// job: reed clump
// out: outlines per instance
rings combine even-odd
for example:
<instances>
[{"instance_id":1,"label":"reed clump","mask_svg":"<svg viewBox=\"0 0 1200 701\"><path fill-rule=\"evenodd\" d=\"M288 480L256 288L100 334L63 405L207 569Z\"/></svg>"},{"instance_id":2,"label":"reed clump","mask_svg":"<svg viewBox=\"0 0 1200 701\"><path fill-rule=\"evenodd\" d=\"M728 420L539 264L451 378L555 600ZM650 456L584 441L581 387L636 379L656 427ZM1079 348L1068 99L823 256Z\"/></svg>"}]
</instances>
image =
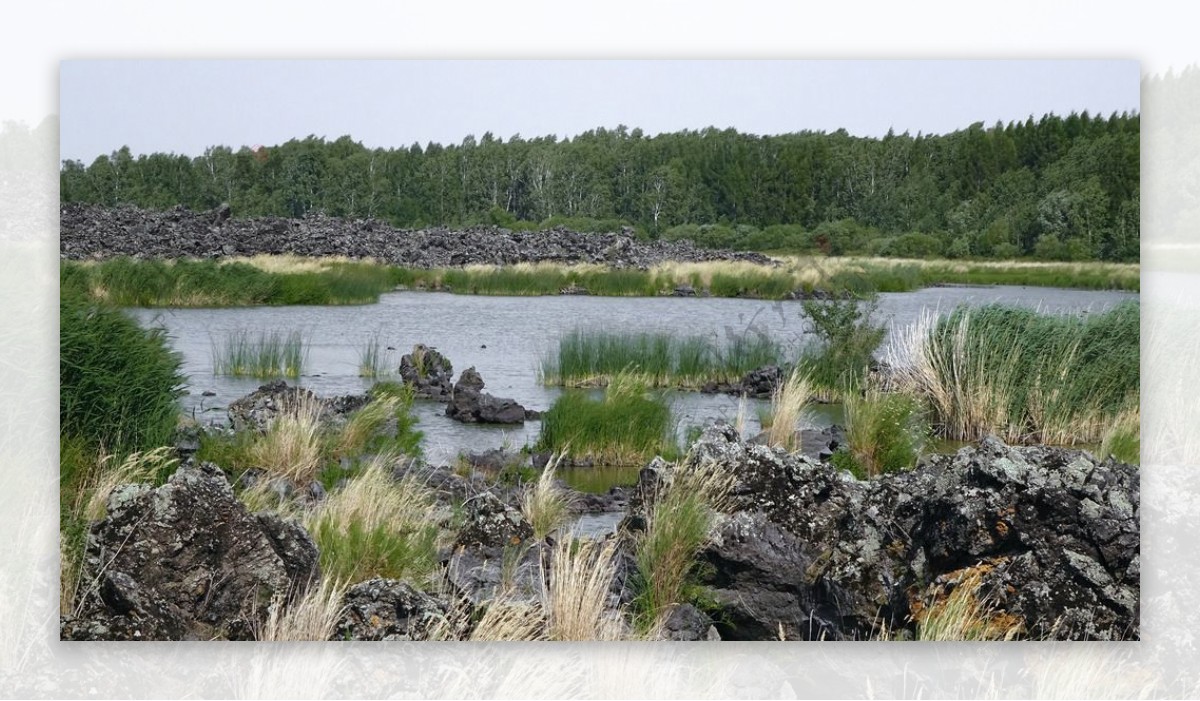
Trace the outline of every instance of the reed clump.
<instances>
[{"instance_id":1,"label":"reed clump","mask_svg":"<svg viewBox=\"0 0 1200 701\"><path fill-rule=\"evenodd\" d=\"M900 393L886 393L873 389L860 396L848 397L845 403L847 447L834 455L833 462L861 478L870 478L913 468L924 446L925 434L919 402L914 397Z\"/></svg>"},{"instance_id":2,"label":"reed clump","mask_svg":"<svg viewBox=\"0 0 1200 701\"><path fill-rule=\"evenodd\" d=\"M657 454L673 455L678 450L674 437L674 423L670 406L662 396L651 392L639 377L621 373L613 377L601 399L593 399L585 392L565 392L543 416L541 432L536 446L537 450L567 453L576 458L588 457L595 463L607 465L626 465L639 464Z\"/></svg>"},{"instance_id":3,"label":"reed clump","mask_svg":"<svg viewBox=\"0 0 1200 701\"><path fill-rule=\"evenodd\" d=\"M1022 308L992 306L974 309L960 308L940 320L929 314L903 333L890 358L899 386L921 398L930 407L937 431L949 439L975 441L990 433L1010 442L1035 442L1062 445L1098 443L1118 416L1137 407L1139 384L1139 305L1129 301L1103 313L1081 317L1044 314Z\"/></svg>"},{"instance_id":4,"label":"reed clump","mask_svg":"<svg viewBox=\"0 0 1200 701\"><path fill-rule=\"evenodd\" d=\"M247 330L241 329L230 334L219 344L213 341L211 354L214 374L263 378L279 377L298 378L303 372L308 353L307 344L301 333L296 331L285 333L277 331L261 332L254 336Z\"/></svg>"},{"instance_id":5,"label":"reed clump","mask_svg":"<svg viewBox=\"0 0 1200 701\"><path fill-rule=\"evenodd\" d=\"M698 336L677 336L665 333L636 333L574 330L560 338L557 349L543 358L541 372L543 383L562 386L604 386L616 375L622 373L636 377L648 386L695 389L709 383L735 383L747 373L764 366L781 364L784 354L781 344L764 334L750 333L736 335L723 344L711 338Z\"/></svg>"},{"instance_id":6,"label":"reed clump","mask_svg":"<svg viewBox=\"0 0 1200 701\"><path fill-rule=\"evenodd\" d=\"M779 385L773 394L771 404L771 417L766 429L768 444L792 452L800 446L797 432L799 424L804 414L804 407L812 398L813 392L808 378L797 369L790 374L787 380Z\"/></svg>"}]
</instances>

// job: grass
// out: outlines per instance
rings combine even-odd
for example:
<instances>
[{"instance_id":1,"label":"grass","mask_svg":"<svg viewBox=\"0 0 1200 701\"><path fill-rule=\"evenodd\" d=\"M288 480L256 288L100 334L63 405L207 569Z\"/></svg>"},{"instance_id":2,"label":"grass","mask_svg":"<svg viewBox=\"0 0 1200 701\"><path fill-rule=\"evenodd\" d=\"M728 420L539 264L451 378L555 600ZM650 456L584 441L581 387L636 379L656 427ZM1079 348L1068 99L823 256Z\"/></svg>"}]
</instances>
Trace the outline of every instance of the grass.
<instances>
[{"instance_id":1,"label":"grass","mask_svg":"<svg viewBox=\"0 0 1200 701\"><path fill-rule=\"evenodd\" d=\"M286 597L277 597L271 603L264 621L254 628L254 638L258 641L281 642L308 641L328 641L334 636L338 621L345 610L344 597L347 588L344 584L325 577L319 586L310 587L297 601L289 603Z\"/></svg>"},{"instance_id":2,"label":"grass","mask_svg":"<svg viewBox=\"0 0 1200 701\"><path fill-rule=\"evenodd\" d=\"M921 411L919 403L915 398L900 393L884 393L870 389L865 395L847 398L845 405L847 424L847 449L835 455L834 463L850 471L861 479L910 469L914 467L923 447L924 432L918 425Z\"/></svg>"},{"instance_id":3,"label":"grass","mask_svg":"<svg viewBox=\"0 0 1200 701\"><path fill-rule=\"evenodd\" d=\"M556 473L557 459L551 459L536 482L526 488L521 501L521 512L533 528L535 540L541 541L562 526L570 516L571 499L569 494L556 483Z\"/></svg>"},{"instance_id":4,"label":"grass","mask_svg":"<svg viewBox=\"0 0 1200 701\"><path fill-rule=\"evenodd\" d=\"M584 289L597 296L650 296L670 294L683 285L710 296L786 299L796 294L856 292L862 284L882 292L903 292L938 284L1021 285L1139 291L1141 269L1135 264L1010 261L965 261L783 255L773 267L738 261L660 264L643 271L588 264L527 263L502 266L471 265L460 268L422 269L395 267L368 260L287 256L260 256L219 261L182 259L170 261L118 258L100 262L63 261L60 278L62 287L120 306L163 307L216 307L299 304L366 304L378 301L379 295L397 287L491 295L555 295L566 289Z\"/></svg>"},{"instance_id":5,"label":"grass","mask_svg":"<svg viewBox=\"0 0 1200 701\"><path fill-rule=\"evenodd\" d=\"M424 484L409 476L396 482L389 471L394 456L382 455L375 458L342 489L330 495L308 518L305 525L318 546L323 577L346 582L359 582L374 577L405 579L420 582L428 580L439 568L437 548L439 531L431 516L436 504L435 496Z\"/></svg>"},{"instance_id":6,"label":"grass","mask_svg":"<svg viewBox=\"0 0 1200 701\"><path fill-rule=\"evenodd\" d=\"M771 417L766 431L769 445L791 451L798 447L797 426L802 416L805 404L811 399L812 393L808 378L802 375L799 370L794 370L785 382L781 383L772 396ZM739 416L744 410L739 406Z\"/></svg>"},{"instance_id":7,"label":"grass","mask_svg":"<svg viewBox=\"0 0 1200 701\"><path fill-rule=\"evenodd\" d=\"M249 446L247 457L253 466L263 469L272 476L284 477L299 485L306 485L315 479L323 462L321 430L321 416L325 407L321 400L311 395L304 395L289 406L281 407L280 413L265 434Z\"/></svg>"},{"instance_id":8,"label":"grass","mask_svg":"<svg viewBox=\"0 0 1200 701\"><path fill-rule=\"evenodd\" d=\"M151 449L170 442L179 419L178 397L182 394L184 378L180 370L180 356L169 349L165 333L156 329L143 329L133 320L115 308L67 295L60 300L60 431L64 435L77 437L94 447L117 453ZM69 470L60 475L64 484L70 485L72 478Z\"/></svg>"},{"instance_id":9,"label":"grass","mask_svg":"<svg viewBox=\"0 0 1200 701\"><path fill-rule=\"evenodd\" d=\"M922 641L1010 641L1023 634L1024 628L1020 619L997 610L994 603L989 598L980 596L982 581L978 571L973 569L966 571L947 593L939 592L933 604L915 611L914 615L917 625L915 639Z\"/></svg>"},{"instance_id":10,"label":"grass","mask_svg":"<svg viewBox=\"0 0 1200 701\"><path fill-rule=\"evenodd\" d=\"M639 630L650 631L659 626L663 617L675 603L681 603L695 567L695 556L708 538L715 513L729 493L733 478L714 463L694 465L685 461L659 489L648 509L646 530L636 539L634 555L638 570L634 583L637 593L634 600L635 624Z\"/></svg>"},{"instance_id":11,"label":"grass","mask_svg":"<svg viewBox=\"0 0 1200 701\"><path fill-rule=\"evenodd\" d=\"M710 382L725 383L739 381L746 373L766 365L780 365L784 352L779 344L764 334L746 334L735 336L723 345L701 336L681 337L665 333L640 333L574 330L560 338L557 351L543 358L541 370L542 381L546 384L564 386L604 386L619 372L634 376L649 387L698 388Z\"/></svg>"},{"instance_id":12,"label":"grass","mask_svg":"<svg viewBox=\"0 0 1200 701\"><path fill-rule=\"evenodd\" d=\"M297 378L303 373L308 351L302 335L295 331L284 334L278 331L260 332L255 338L251 338L250 332L243 329L234 332L225 338L221 344L212 343L213 374L241 377L268 378L278 377Z\"/></svg>"},{"instance_id":13,"label":"grass","mask_svg":"<svg viewBox=\"0 0 1200 701\"><path fill-rule=\"evenodd\" d=\"M622 638L624 627L621 617L611 615L607 609L610 587L616 575L616 541L601 542L589 540L574 541L569 538L561 538L554 544L551 556L551 566L543 596L543 608L546 613L546 629L549 640L566 641L617 640Z\"/></svg>"},{"instance_id":14,"label":"grass","mask_svg":"<svg viewBox=\"0 0 1200 701\"><path fill-rule=\"evenodd\" d=\"M1112 456L1120 461L1132 464L1140 464L1141 441L1140 409L1136 407L1131 407L1118 415L1105 431L1101 443L1100 456Z\"/></svg>"},{"instance_id":15,"label":"grass","mask_svg":"<svg viewBox=\"0 0 1200 701\"><path fill-rule=\"evenodd\" d=\"M973 441L992 433L1011 443L1034 442L1061 445L1100 443L1116 418L1138 406L1140 305L1128 301L1104 313L1079 317L1042 314L1026 309L994 306L972 309L961 308L941 320L928 315L905 331L891 358L899 386L922 399L931 409L939 435L949 439Z\"/></svg>"},{"instance_id":16,"label":"grass","mask_svg":"<svg viewBox=\"0 0 1200 701\"><path fill-rule=\"evenodd\" d=\"M368 339L359 353L359 364L358 373L360 377L375 379L389 376L392 363L390 363L389 352L381 341L379 335L375 334Z\"/></svg>"},{"instance_id":17,"label":"grass","mask_svg":"<svg viewBox=\"0 0 1200 701\"><path fill-rule=\"evenodd\" d=\"M674 455L678 450L675 441L672 411L662 396L648 392L646 386L639 378L624 374L618 374L612 378L602 399L593 399L582 392L568 392L559 397L548 411L543 414L541 431L535 450L565 453L577 458L589 457L599 465L627 465L640 464L657 454Z\"/></svg>"}]
</instances>

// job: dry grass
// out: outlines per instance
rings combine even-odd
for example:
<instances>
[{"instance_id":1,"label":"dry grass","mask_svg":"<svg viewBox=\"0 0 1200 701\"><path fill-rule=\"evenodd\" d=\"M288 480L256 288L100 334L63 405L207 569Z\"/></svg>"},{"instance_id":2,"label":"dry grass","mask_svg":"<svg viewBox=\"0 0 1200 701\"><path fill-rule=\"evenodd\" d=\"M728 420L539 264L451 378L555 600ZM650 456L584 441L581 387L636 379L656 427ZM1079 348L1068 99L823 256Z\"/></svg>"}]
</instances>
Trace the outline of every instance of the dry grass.
<instances>
[{"instance_id":1,"label":"dry grass","mask_svg":"<svg viewBox=\"0 0 1200 701\"><path fill-rule=\"evenodd\" d=\"M797 426L803 415L805 406L812 396L812 390L807 377L803 376L797 371L793 371L786 381L777 388L772 398L772 418L767 434L768 441L771 446L783 448L789 451L793 450L798 446Z\"/></svg>"},{"instance_id":2,"label":"dry grass","mask_svg":"<svg viewBox=\"0 0 1200 701\"><path fill-rule=\"evenodd\" d=\"M951 583L952 589L948 594L939 594L933 604L916 612L914 616L917 623L916 639L924 641L978 641L1013 640L1025 631L1019 618L998 610L993 602L979 594L982 584L981 575L977 568L966 569L957 582Z\"/></svg>"},{"instance_id":3,"label":"dry grass","mask_svg":"<svg viewBox=\"0 0 1200 701\"><path fill-rule=\"evenodd\" d=\"M358 455L362 452L373 437L381 431L388 421L396 416L402 401L399 396L383 394L375 397L350 417L338 435L335 451L338 456Z\"/></svg>"},{"instance_id":4,"label":"dry grass","mask_svg":"<svg viewBox=\"0 0 1200 701\"><path fill-rule=\"evenodd\" d=\"M233 257L222 259L221 264L243 263L248 264L265 272L275 274L298 273L318 273L326 271L334 264L357 263L375 263L374 259L353 259L344 256L310 257L286 254L282 255L259 254L251 257Z\"/></svg>"},{"instance_id":5,"label":"dry grass","mask_svg":"<svg viewBox=\"0 0 1200 701\"><path fill-rule=\"evenodd\" d=\"M552 552L551 566L543 604L547 620L547 638L560 641L615 640L621 639L624 628L621 618L612 614L607 608L610 587L616 574L615 555L617 546L613 540L603 542L562 538L555 545Z\"/></svg>"},{"instance_id":6,"label":"dry grass","mask_svg":"<svg viewBox=\"0 0 1200 701\"><path fill-rule=\"evenodd\" d=\"M277 642L304 641L327 641L335 634L337 622L345 608L343 602L347 587L343 584L326 578L318 587L312 587L300 598L289 605L284 596L277 597L272 601L265 621L254 629L255 640Z\"/></svg>"},{"instance_id":7,"label":"dry grass","mask_svg":"<svg viewBox=\"0 0 1200 701\"><path fill-rule=\"evenodd\" d=\"M540 541L562 526L570 515L571 505L571 496L567 491L558 486L555 478L557 466L563 455L551 458L536 483L526 489L521 501L521 512L533 528L535 538Z\"/></svg>"},{"instance_id":8,"label":"dry grass","mask_svg":"<svg viewBox=\"0 0 1200 701\"><path fill-rule=\"evenodd\" d=\"M314 480L322 462L321 429L320 419L324 405L317 397L305 394L289 405L281 408L281 412L265 435L255 442L249 449L249 456L253 463L273 476L284 476L298 484L304 485Z\"/></svg>"}]
</instances>

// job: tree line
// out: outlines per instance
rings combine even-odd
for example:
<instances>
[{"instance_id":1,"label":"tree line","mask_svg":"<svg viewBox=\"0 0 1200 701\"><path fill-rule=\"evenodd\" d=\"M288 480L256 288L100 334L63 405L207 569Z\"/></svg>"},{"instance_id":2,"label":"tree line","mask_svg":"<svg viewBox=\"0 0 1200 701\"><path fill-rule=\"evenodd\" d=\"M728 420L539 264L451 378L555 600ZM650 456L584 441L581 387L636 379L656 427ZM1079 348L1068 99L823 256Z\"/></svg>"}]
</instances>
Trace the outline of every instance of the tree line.
<instances>
[{"instance_id":1,"label":"tree line","mask_svg":"<svg viewBox=\"0 0 1200 701\"><path fill-rule=\"evenodd\" d=\"M562 225L581 230L615 230L629 225L648 238L691 238L701 245L748 249L912 256L1136 260L1139 253L1139 114L1090 115L1086 112L986 126L981 122L945 135L888 134L881 138L851 136L845 130L761 136L711 128L647 136L638 128L593 129L572 138L468 136L459 144L416 143L406 148L367 148L347 135L331 141L314 136L262 148L211 146L198 158L162 152L134 157L127 146L86 164L73 159L61 163L61 201L166 209L180 204L199 211L229 204L235 216L302 216L319 211L337 217L382 219L398 227L494 225L524 229Z\"/></svg>"}]
</instances>

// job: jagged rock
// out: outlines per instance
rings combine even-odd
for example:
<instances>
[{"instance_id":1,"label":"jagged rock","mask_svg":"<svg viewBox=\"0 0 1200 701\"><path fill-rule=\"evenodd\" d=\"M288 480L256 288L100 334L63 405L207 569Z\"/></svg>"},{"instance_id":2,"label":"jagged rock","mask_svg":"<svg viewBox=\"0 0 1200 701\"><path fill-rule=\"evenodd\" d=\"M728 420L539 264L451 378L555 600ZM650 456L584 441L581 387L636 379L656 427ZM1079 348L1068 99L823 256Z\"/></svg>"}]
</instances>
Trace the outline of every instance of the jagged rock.
<instances>
[{"instance_id":1,"label":"jagged rock","mask_svg":"<svg viewBox=\"0 0 1200 701\"><path fill-rule=\"evenodd\" d=\"M717 641L722 640L711 618L691 604L681 604L674 607L669 613L663 625L662 638L666 640L677 641Z\"/></svg>"},{"instance_id":2,"label":"jagged rock","mask_svg":"<svg viewBox=\"0 0 1200 701\"><path fill-rule=\"evenodd\" d=\"M532 537L533 533L532 527L524 518L519 510L507 504L492 492L485 492L477 495L464 504L466 511L466 522L456 538L456 545L465 546L501 547L518 545Z\"/></svg>"},{"instance_id":3,"label":"jagged rock","mask_svg":"<svg viewBox=\"0 0 1200 701\"><path fill-rule=\"evenodd\" d=\"M506 398L498 398L483 392L484 382L472 366L464 371L455 385L446 412L447 416L460 422L471 423L515 424L524 422L527 410L514 400Z\"/></svg>"},{"instance_id":4,"label":"jagged rock","mask_svg":"<svg viewBox=\"0 0 1200 701\"><path fill-rule=\"evenodd\" d=\"M503 590L511 598L532 602L538 600L541 589L543 545L538 543L526 543L506 546L459 546L452 555L447 566L447 578L458 595L475 605L483 604L493 599Z\"/></svg>"},{"instance_id":5,"label":"jagged rock","mask_svg":"<svg viewBox=\"0 0 1200 701\"><path fill-rule=\"evenodd\" d=\"M336 626L333 640L367 640L371 641L394 640L426 640L437 626L445 625L448 607L445 603L426 594L401 581L376 578L352 586L346 593L343 600L345 608Z\"/></svg>"},{"instance_id":6,"label":"jagged rock","mask_svg":"<svg viewBox=\"0 0 1200 701\"><path fill-rule=\"evenodd\" d=\"M726 514L719 519L701 556L705 583L717 606L716 625L724 639L850 639L874 638L882 625L893 631L915 628L914 617L931 590L971 569L981 575L981 591L1007 616L1023 624L1028 637L1058 639L1137 639L1139 604L1138 468L1110 460L1099 462L1087 452L1047 447L1010 447L991 437L949 456L934 456L914 471L863 481L810 458L741 442L731 428L718 426L706 431L680 468L660 464L644 472L640 492L651 493L668 469L689 469L710 460L730 468L738 477Z\"/></svg>"},{"instance_id":7,"label":"jagged rock","mask_svg":"<svg viewBox=\"0 0 1200 701\"><path fill-rule=\"evenodd\" d=\"M267 217L235 219L225 207L212 212L193 213L182 207L163 212L123 205L111 208L82 204L63 204L60 209L60 254L62 258L80 260L130 256L145 258L214 258L238 255L283 254L317 257L339 256L375 259L389 264L420 268L439 268L475 264L498 265L521 262L604 263L618 267L645 269L667 261L698 262L735 259L767 266L777 265L764 254L699 248L690 241L639 241L630 232L592 233L573 232L560 227L540 232L515 232L492 227L475 227L459 230L440 228L401 230L379 220L353 220L332 218L316 211L296 220ZM587 292L581 288L564 288L571 293Z\"/></svg>"},{"instance_id":8,"label":"jagged rock","mask_svg":"<svg viewBox=\"0 0 1200 701\"><path fill-rule=\"evenodd\" d=\"M262 385L253 392L234 401L228 406L228 415L235 431L249 430L261 433L267 432L281 412L287 411L302 402L315 402L321 405L321 421L333 424L344 422L348 414L360 409L370 401L369 395L350 395L327 398L320 398L307 389L289 385L285 380L275 380Z\"/></svg>"},{"instance_id":9,"label":"jagged rock","mask_svg":"<svg viewBox=\"0 0 1200 701\"><path fill-rule=\"evenodd\" d=\"M88 535L82 578L84 585L75 609L79 613L62 621L61 632L63 639L177 640L219 637L242 638L249 636L275 598L300 595L318 576L318 552L305 530L269 514L251 515L237 499L222 471L210 462L183 466L163 486L127 485L114 490L108 501L106 519L92 525Z\"/></svg>"},{"instance_id":10,"label":"jagged rock","mask_svg":"<svg viewBox=\"0 0 1200 701\"><path fill-rule=\"evenodd\" d=\"M770 398L776 389L782 383L783 374L779 367L773 365L769 365L751 371L744 376L739 384L740 393L749 397L760 398Z\"/></svg>"},{"instance_id":11,"label":"jagged rock","mask_svg":"<svg viewBox=\"0 0 1200 701\"><path fill-rule=\"evenodd\" d=\"M402 356L398 372L404 382L414 388L416 396L441 401L449 401L451 396L453 369L451 362L435 349L418 343L409 354Z\"/></svg>"}]
</instances>

